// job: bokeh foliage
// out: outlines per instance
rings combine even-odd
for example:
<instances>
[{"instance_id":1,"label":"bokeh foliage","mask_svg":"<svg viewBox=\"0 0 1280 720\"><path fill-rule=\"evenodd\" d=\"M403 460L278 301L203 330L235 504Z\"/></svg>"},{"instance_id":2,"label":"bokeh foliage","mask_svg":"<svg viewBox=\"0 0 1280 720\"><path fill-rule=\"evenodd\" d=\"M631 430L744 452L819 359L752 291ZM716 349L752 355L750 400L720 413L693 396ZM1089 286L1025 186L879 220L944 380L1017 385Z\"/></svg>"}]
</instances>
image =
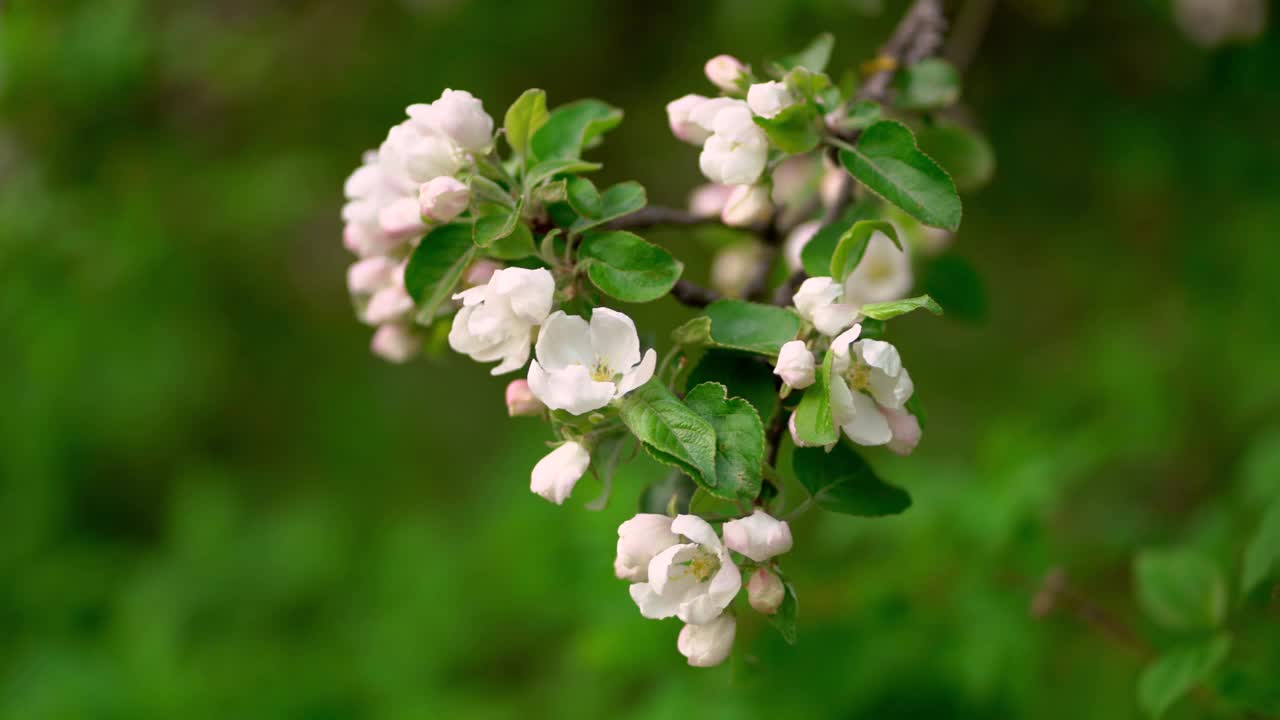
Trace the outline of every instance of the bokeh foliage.
<instances>
[{"instance_id":1,"label":"bokeh foliage","mask_svg":"<svg viewBox=\"0 0 1280 720\"><path fill-rule=\"evenodd\" d=\"M1135 718L1135 686L1142 660L1066 610L1035 618L1028 610L1050 568L1158 647L1168 632L1142 618L1130 571L1141 548L1191 545L1231 578L1233 661L1218 680L1228 692L1280 673L1280 632L1267 586L1241 598L1238 579L1246 544L1280 489L1280 200L1280 47L1273 32L1252 46L1203 51L1182 37L1162 1L1021 0L1002 4L966 83L967 101L999 156L995 183L969 197L954 251L979 269L990 305L981 325L922 317L895 323L895 336L930 407L925 443L911 460L872 456L881 474L912 491L913 512L887 521L813 514L795 527L798 549L787 568L801 593L799 645L789 648L763 623L743 622L734 664L712 671L688 670L673 649L677 623L660 630L641 618L611 571L613 532L660 467L642 459L626 465L608 511L557 508L528 493L528 469L544 451L538 425L504 418L500 382L458 355L393 368L371 357L345 297L338 214L342 179L411 101L431 100L444 86L470 89L497 115L527 87L545 87L553 103L596 95L628 113L599 153L602 183L639 179L656 203L679 204L698 179L695 154L668 134L662 104L701 85L701 61L724 50L755 60L800 46L821 29L837 34L834 67L856 66L892 25L901 4L828 0L682 2L278 1L15 0L0 13L0 528L0 717L11 718L664 718L688 711L707 717ZM654 235L701 277L713 238L675 230ZM644 328L687 318L667 300L634 311ZM1196 718L1210 711L1189 702L1174 711ZM596 491L585 480L572 506Z\"/></svg>"}]
</instances>

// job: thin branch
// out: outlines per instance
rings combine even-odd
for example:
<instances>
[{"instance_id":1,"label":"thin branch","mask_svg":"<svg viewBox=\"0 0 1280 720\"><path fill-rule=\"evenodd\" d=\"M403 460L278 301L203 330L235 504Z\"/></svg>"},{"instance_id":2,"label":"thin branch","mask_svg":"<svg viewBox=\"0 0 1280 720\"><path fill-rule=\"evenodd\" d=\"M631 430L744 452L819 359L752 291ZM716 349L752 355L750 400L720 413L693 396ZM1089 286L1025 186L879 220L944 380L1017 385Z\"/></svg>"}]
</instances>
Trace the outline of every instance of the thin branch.
<instances>
[{"instance_id":1,"label":"thin branch","mask_svg":"<svg viewBox=\"0 0 1280 720\"><path fill-rule=\"evenodd\" d=\"M915 0L880 50L877 58L883 68L867 77L855 95L856 100L886 101L891 81L898 68L912 64L937 53L943 42L947 25L940 0ZM853 178L845 174L835 200L822 217L822 226L825 227L838 220L852 201L854 188ZM772 301L776 305L785 306L790 304L795 292L808 276L803 270L797 270L776 291ZM840 138L852 144L856 141L858 133L854 132Z\"/></svg>"},{"instance_id":2,"label":"thin branch","mask_svg":"<svg viewBox=\"0 0 1280 720\"><path fill-rule=\"evenodd\" d=\"M671 296L684 305L696 308L703 308L719 299L719 294L713 290L703 287L684 279L679 279L671 291Z\"/></svg>"},{"instance_id":3,"label":"thin branch","mask_svg":"<svg viewBox=\"0 0 1280 720\"><path fill-rule=\"evenodd\" d=\"M974 58L985 34L997 0L968 0L958 15L944 53L953 66L962 74L968 67Z\"/></svg>"}]
</instances>

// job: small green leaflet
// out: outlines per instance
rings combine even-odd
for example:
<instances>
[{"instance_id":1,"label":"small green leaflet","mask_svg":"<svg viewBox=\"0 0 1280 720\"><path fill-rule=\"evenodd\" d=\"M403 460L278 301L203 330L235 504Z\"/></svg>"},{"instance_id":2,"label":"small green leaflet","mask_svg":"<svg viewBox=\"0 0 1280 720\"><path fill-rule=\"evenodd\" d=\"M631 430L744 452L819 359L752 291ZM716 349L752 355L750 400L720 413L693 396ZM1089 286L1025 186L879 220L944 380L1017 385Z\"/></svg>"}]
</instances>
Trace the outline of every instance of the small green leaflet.
<instances>
[{"instance_id":1,"label":"small green leaflet","mask_svg":"<svg viewBox=\"0 0 1280 720\"><path fill-rule=\"evenodd\" d=\"M796 67L802 67L814 73L820 73L824 71L829 61L835 42L832 33L822 33L814 38L805 48L798 52L779 59L773 63L779 77Z\"/></svg>"},{"instance_id":2,"label":"small green leaflet","mask_svg":"<svg viewBox=\"0 0 1280 720\"><path fill-rule=\"evenodd\" d=\"M877 232L883 233L902 251L902 246L895 227L892 223L886 221L870 220L863 220L855 223L841 236L832 255L829 269L831 277L838 282L843 282L850 273L854 271L861 260L873 235Z\"/></svg>"},{"instance_id":3,"label":"small green leaflet","mask_svg":"<svg viewBox=\"0 0 1280 720\"><path fill-rule=\"evenodd\" d=\"M719 497L732 500L752 501L760 494L762 480L761 476L765 447L763 424L754 407L742 398L729 398L726 386L709 381L695 387L685 396L685 404L710 424L715 429L715 462L716 484L707 491Z\"/></svg>"},{"instance_id":4,"label":"small green leaflet","mask_svg":"<svg viewBox=\"0 0 1280 720\"><path fill-rule=\"evenodd\" d=\"M542 162L554 159L565 160L580 158L583 150L592 146L602 134L618 126L623 118L622 111L603 102L593 99L584 99L562 106L551 112L545 124L532 135L530 145L533 156Z\"/></svg>"},{"instance_id":5,"label":"small green leaflet","mask_svg":"<svg viewBox=\"0 0 1280 720\"><path fill-rule=\"evenodd\" d=\"M897 91L894 100L894 104L904 109L918 111L937 110L954 104L960 98L961 90L959 73L949 62L940 58L927 58L898 72L894 78L894 86Z\"/></svg>"},{"instance_id":6,"label":"small green leaflet","mask_svg":"<svg viewBox=\"0 0 1280 720\"><path fill-rule=\"evenodd\" d=\"M838 443L830 453L821 448L797 448L792 455L795 475L810 493L818 506L828 511L867 517L874 517L900 514L910 506L912 501L907 492L880 479L862 457L845 443Z\"/></svg>"},{"instance_id":7,"label":"small green leaflet","mask_svg":"<svg viewBox=\"0 0 1280 720\"><path fill-rule=\"evenodd\" d=\"M679 469L710 492L716 493L716 434L712 425L674 396L658 378L654 378L626 395L620 409L621 419L655 459Z\"/></svg>"},{"instance_id":8,"label":"small green leaflet","mask_svg":"<svg viewBox=\"0 0 1280 720\"><path fill-rule=\"evenodd\" d=\"M527 154L531 137L546 123L549 117L546 105L546 93L538 88L525 91L507 110L504 120L504 126L507 142L519 157Z\"/></svg>"},{"instance_id":9,"label":"small green leaflet","mask_svg":"<svg viewBox=\"0 0 1280 720\"><path fill-rule=\"evenodd\" d=\"M943 315L943 310L939 304L927 295L896 301L881 303L870 304L862 306L861 312L868 317L878 320L888 320L919 309L925 309L935 315Z\"/></svg>"},{"instance_id":10,"label":"small green leaflet","mask_svg":"<svg viewBox=\"0 0 1280 720\"><path fill-rule=\"evenodd\" d=\"M820 138L818 130L818 111L812 103L806 101L797 103L785 109L773 118L754 117L755 123L764 130L773 145L785 153L799 154L811 151L819 144Z\"/></svg>"},{"instance_id":11,"label":"small green leaflet","mask_svg":"<svg viewBox=\"0 0 1280 720\"><path fill-rule=\"evenodd\" d=\"M626 302L642 303L659 299L668 293L678 280L683 270L683 264L673 258L669 252L631 233L623 231L587 232L578 251L579 267L584 268L593 284L606 294Z\"/></svg>"},{"instance_id":12,"label":"small green leaflet","mask_svg":"<svg viewBox=\"0 0 1280 720\"><path fill-rule=\"evenodd\" d=\"M1228 595L1226 583L1219 568L1212 560L1189 548L1147 549L1137 555L1134 568L1138 601L1148 615L1158 623L1174 630L1199 630L1213 628L1220 624L1226 614Z\"/></svg>"},{"instance_id":13,"label":"small green leaflet","mask_svg":"<svg viewBox=\"0 0 1280 720\"><path fill-rule=\"evenodd\" d=\"M834 354L828 351L815 377L815 383L805 390L794 415L795 433L799 440L810 446L824 446L838 442L840 429L835 426L830 401L830 387Z\"/></svg>"},{"instance_id":14,"label":"small green leaflet","mask_svg":"<svg viewBox=\"0 0 1280 720\"><path fill-rule=\"evenodd\" d=\"M842 165L865 187L927 225L954 231L960 226L962 212L961 203L954 184L949 175L930 158L917 148L914 136L904 124L891 121L881 121L872 125L861 134L856 146L841 150L839 154Z\"/></svg>"},{"instance_id":15,"label":"small green leaflet","mask_svg":"<svg viewBox=\"0 0 1280 720\"><path fill-rule=\"evenodd\" d=\"M1175 650L1162 655L1153 661L1143 670L1138 683L1138 702L1142 710L1151 718L1159 718L1175 703L1208 677L1227 657L1231 648L1230 635L1220 634L1207 641Z\"/></svg>"}]
</instances>

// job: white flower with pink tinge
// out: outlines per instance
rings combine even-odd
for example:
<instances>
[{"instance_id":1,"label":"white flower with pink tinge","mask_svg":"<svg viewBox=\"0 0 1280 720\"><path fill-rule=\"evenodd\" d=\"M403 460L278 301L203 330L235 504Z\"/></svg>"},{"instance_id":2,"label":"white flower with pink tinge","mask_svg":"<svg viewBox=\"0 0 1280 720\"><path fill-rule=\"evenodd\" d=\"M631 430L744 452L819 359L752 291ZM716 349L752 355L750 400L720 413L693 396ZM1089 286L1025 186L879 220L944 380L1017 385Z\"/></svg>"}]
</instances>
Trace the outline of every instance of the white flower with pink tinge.
<instances>
[{"instance_id":1,"label":"white flower with pink tinge","mask_svg":"<svg viewBox=\"0 0 1280 720\"><path fill-rule=\"evenodd\" d=\"M596 307L590 321L558 311L552 314L543 325L536 344L536 359L531 363L528 378L530 390L549 408L580 415L603 407L649 381L656 368L656 353L652 348L641 357L638 335L632 318L608 308Z\"/></svg>"},{"instance_id":2,"label":"white flower with pink tinge","mask_svg":"<svg viewBox=\"0 0 1280 720\"><path fill-rule=\"evenodd\" d=\"M520 369L529 359L534 327L546 319L552 307L555 283L551 273L545 269L504 268L493 273L487 284L465 290L452 296L456 300L462 300L463 306L454 319L448 338L451 348L479 362L502 361L490 373L497 375Z\"/></svg>"},{"instance_id":3,"label":"white flower with pink tinge","mask_svg":"<svg viewBox=\"0 0 1280 720\"><path fill-rule=\"evenodd\" d=\"M661 619L674 616L691 625L702 625L716 620L739 592L742 582L740 571L731 559L728 550L709 523L695 515L679 515L672 521L671 532L689 541L673 545L654 556L647 569L648 581L632 584L630 594L644 616L651 619Z\"/></svg>"}]
</instances>

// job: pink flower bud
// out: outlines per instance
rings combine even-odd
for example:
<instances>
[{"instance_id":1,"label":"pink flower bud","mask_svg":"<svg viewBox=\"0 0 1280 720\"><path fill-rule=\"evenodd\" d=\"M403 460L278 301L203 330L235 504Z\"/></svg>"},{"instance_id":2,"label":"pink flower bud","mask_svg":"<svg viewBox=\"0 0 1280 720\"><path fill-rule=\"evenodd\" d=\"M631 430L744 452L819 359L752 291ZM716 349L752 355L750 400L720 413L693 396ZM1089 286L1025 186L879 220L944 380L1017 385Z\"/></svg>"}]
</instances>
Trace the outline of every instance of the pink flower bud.
<instances>
[{"instance_id":1,"label":"pink flower bud","mask_svg":"<svg viewBox=\"0 0 1280 720\"><path fill-rule=\"evenodd\" d=\"M488 284L494 273L501 269L501 265L494 261L486 259L482 259L474 262L468 269L464 277L464 283L471 286L479 286Z\"/></svg>"},{"instance_id":2,"label":"pink flower bud","mask_svg":"<svg viewBox=\"0 0 1280 720\"><path fill-rule=\"evenodd\" d=\"M922 430L916 417L906 410L882 407L881 412L887 420L893 437L887 445L892 452L904 456L910 455L919 443L922 435Z\"/></svg>"},{"instance_id":3,"label":"pink flower bud","mask_svg":"<svg viewBox=\"0 0 1280 720\"><path fill-rule=\"evenodd\" d=\"M752 574L747 584L748 600L752 608L764 615L772 615L776 613L785 598L785 588L781 580L776 573L762 567Z\"/></svg>"},{"instance_id":4,"label":"pink flower bud","mask_svg":"<svg viewBox=\"0 0 1280 720\"><path fill-rule=\"evenodd\" d=\"M747 68L741 61L730 55L722 54L709 59L704 68L705 74L710 81L722 90L730 92L740 90L739 83L745 76Z\"/></svg>"},{"instance_id":5,"label":"pink flower bud","mask_svg":"<svg viewBox=\"0 0 1280 720\"><path fill-rule=\"evenodd\" d=\"M371 341L371 351L376 355L390 362L398 364L404 363L413 357L421 350L422 338L408 326L400 324L384 324L377 329Z\"/></svg>"},{"instance_id":6,"label":"pink flower bud","mask_svg":"<svg viewBox=\"0 0 1280 720\"><path fill-rule=\"evenodd\" d=\"M510 382L506 389L505 400L510 417L523 416L531 416L538 415L547 408L530 390L527 380L523 379L518 379Z\"/></svg>"},{"instance_id":7,"label":"pink flower bud","mask_svg":"<svg viewBox=\"0 0 1280 720\"><path fill-rule=\"evenodd\" d=\"M425 232L427 226L421 215L419 204L412 198L406 197L398 200L381 209L378 216L380 229L389 237L402 240L421 235Z\"/></svg>"},{"instance_id":8,"label":"pink flower bud","mask_svg":"<svg viewBox=\"0 0 1280 720\"><path fill-rule=\"evenodd\" d=\"M692 213L700 217L709 218L719 216L723 210L728 199L733 190L733 186L714 184L704 184L697 187L691 192L689 200L689 208Z\"/></svg>"},{"instance_id":9,"label":"pink flower bud","mask_svg":"<svg viewBox=\"0 0 1280 720\"><path fill-rule=\"evenodd\" d=\"M419 208L421 216L441 224L450 222L466 209L470 200L469 188L459 180L451 176L440 176L422 184L419 191Z\"/></svg>"},{"instance_id":10,"label":"pink flower bud","mask_svg":"<svg viewBox=\"0 0 1280 720\"><path fill-rule=\"evenodd\" d=\"M711 134L709 130L692 121L691 116L694 109L709 99L697 94L689 94L668 103L666 107L670 129L677 139L690 144L701 146Z\"/></svg>"},{"instance_id":11,"label":"pink flower bud","mask_svg":"<svg viewBox=\"0 0 1280 720\"><path fill-rule=\"evenodd\" d=\"M774 210L770 202L768 189L762 185L739 185L734 188L727 201L721 214L722 222L731 227L745 227L766 223Z\"/></svg>"}]
</instances>

